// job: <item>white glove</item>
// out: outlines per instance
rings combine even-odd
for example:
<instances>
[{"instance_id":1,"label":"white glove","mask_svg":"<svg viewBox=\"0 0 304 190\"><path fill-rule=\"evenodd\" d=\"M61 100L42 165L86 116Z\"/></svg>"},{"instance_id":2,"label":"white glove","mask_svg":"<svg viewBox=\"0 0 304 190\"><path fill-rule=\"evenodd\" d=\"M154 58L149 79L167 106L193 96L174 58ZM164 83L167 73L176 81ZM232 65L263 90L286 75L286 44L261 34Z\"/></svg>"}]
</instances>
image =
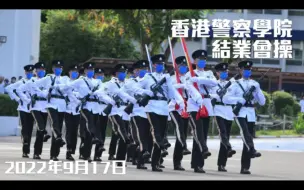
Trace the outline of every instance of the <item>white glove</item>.
<instances>
[{"instance_id":1,"label":"white glove","mask_svg":"<svg viewBox=\"0 0 304 190\"><path fill-rule=\"evenodd\" d=\"M259 90L260 88L260 84L257 82L256 82L252 85L255 86L256 90Z\"/></svg>"},{"instance_id":2,"label":"white glove","mask_svg":"<svg viewBox=\"0 0 304 190\"><path fill-rule=\"evenodd\" d=\"M240 98L240 99L241 100L237 101L243 105L247 102L246 101L244 98Z\"/></svg>"},{"instance_id":3,"label":"white glove","mask_svg":"<svg viewBox=\"0 0 304 190\"><path fill-rule=\"evenodd\" d=\"M144 93L151 97L155 95L154 94L151 90L145 90Z\"/></svg>"},{"instance_id":4,"label":"white glove","mask_svg":"<svg viewBox=\"0 0 304 190\"><path fill-rule=\"evenodd\" d=\"M198 82L198 77L191 77L190 80L192 82Z\"/></svg>"},{"instance_id":5,"label":"white glove","mask_svg":"<svg viewBox=\"0 0 304 190\"><path fill-rule=\"evenodd\" d=\"M185 107L185 105L183 101L182 103L178 103L178 104L180 108L180 109L184 109Z\"/></svg>"},{"instance_id":6,"label":"white glove","mask_svg":"<svg viewBox=\"0 0 304 190\"><path fill-rule=\"evenodd\" d=\"M166 81L170 81L171 79L170 75L169 74L165 74Z\"/></svg>"},{"instance_id":7,"label":"white glove","mask_svg":"<svg viewBox=\"0 0 304 190\"><path fill-rule=\"evenodd\" d=\"M135 98L131 97L130 97L129 101L133 104L137 104L135 103L137 102Z\"/></svg>"},{"instance_id":8,"label":"white glove","mask_svg":"<svg viewBox=\"0 0 304 190\"><path fill-rule=\"evenodd\" d=\"M178 83L180 84L174 84L174 87L178 89L180 88L185 89L185 84L184 84Z\"/></svg>"}]
</instances>

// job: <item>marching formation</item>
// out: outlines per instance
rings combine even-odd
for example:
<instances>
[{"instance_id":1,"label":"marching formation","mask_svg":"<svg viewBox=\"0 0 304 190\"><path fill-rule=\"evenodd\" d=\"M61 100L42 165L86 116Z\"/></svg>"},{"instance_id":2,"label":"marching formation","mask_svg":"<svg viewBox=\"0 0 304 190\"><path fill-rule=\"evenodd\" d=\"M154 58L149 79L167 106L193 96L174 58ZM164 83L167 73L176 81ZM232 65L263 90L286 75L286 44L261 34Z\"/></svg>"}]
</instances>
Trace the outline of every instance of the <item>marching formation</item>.
<instances>
[{"instance_id":1,"label":"marching formation","mask_svg":"<svg viewBox=\"0 0 304 190\"><path fill-rule=\"evenodd\" d=\"M236 76L228 80L228 63L220 63L215 66L216 77L211 70L205 70L207 54L205 50L196 50L192 55L196 69L192 69L188 55L174 58L173 51L171 56L174 63L174 72L164 74L166 57L161 54L155 55L146 60L139 60L132 65L133 75L127 79L127 65L119 64L115 66L113 76L108 82L104 82L104 69L96 68L94 63L89 62L84 64L82 68L76 65L69 68L68 76L62 76L64 62L60 60L53 60L52 65L52 74L46 74L46 64L40 61L34 65L28 65L24 67L26 77L19 81L7 87L7 91L12 99L19 103L18 109L20 119L23 148L22 157L29 158L31 139L34 122L38 126L34 146L33 159L40 159L44 143L51 139L50 159L57 162L61 147L67 145L66 160L74 160L73 156L77 147L78 131L80 135L79 159L90 161L101 161L102 153L106 150L104 146L108 122L112 123L112 135L109 147L109 160L126 160L137 166L137 169L147 169L146 164L151 163L152 171L161 172L165 168L162 164L171 146L167 138L168 127L167 122L171 120L175 128L176 140L174 148L173 159L174 170L185 170L182 165L183 156L191 154L191 168L197 173L204 173L204 162L211 154L208 149L207 138L210 120L214 118L219 131L221 143L218 158L218 171L226 172L225 166L228 158L232 157L236 152L230 145L229 140L232 121L234 120L240 128L240 132L244 143L241 161L241 174L250 174L250 162L252 158L261 157L260 153L256 151L253 141L253 127L256 120L255 116L254 103L265 105L265 98L257 81L250 79L252 65L252 61L243 61L238 64L240 71L241 78L236 80ZM193 147L191 151L187 148L187 135L189 125L193 136ZM52 134L48 134L46 129L47 120L49 118ZM66 126L66 136L62 137L63 121ZM95 145L94 155L91 155L93 145ZM33 77L34 71L38 77Z\"/></svg>"}]
</instances>

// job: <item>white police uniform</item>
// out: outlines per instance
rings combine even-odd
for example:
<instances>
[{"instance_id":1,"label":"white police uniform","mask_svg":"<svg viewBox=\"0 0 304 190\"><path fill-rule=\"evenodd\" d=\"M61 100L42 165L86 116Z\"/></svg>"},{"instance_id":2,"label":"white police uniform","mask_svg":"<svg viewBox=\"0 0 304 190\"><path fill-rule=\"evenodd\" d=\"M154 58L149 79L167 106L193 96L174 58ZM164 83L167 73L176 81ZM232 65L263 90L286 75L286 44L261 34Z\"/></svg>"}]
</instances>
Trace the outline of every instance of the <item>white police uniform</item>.
<instances>
[{"instance_id":1,"label":"white police uniform","mask_svg":"<svg viewBox=\"0 0 304 190\"><path fill-rule=\"evenodd\" d=\"M168 101L175 99L178 105L182 108L184 107L184 103L181 96L173 86L172 83L171 78L169 74L159 73L154 72L145 75L139 82L140 86L145 89L150 89L165 77L165 83L160 87L160 91L156 92L151 98L145 108L147 113L149 122L152 127L152 134L154 141L154 148L152 158L152 163L151 163L153 171L163 171L159 167L159 162L161 158L161 151L163 151L165 156L167 154L166 147L164 143L165 135L167 127L167 123L169 114ZM150 58L153 64L159 64L157 63L163 64L165 57L164 55L156 55Z\"/></svg>"},{"instance_id":2,"label":"white police uniform","mask_svg":"<svg viewBox=\"0 0 304 190\"><path fill-rule=\"evenodd\" d=\"M74 100L78 103L77 107L80 107L80 111L81 115L85 118L86 122L86 126L84 143L80 150L82 155L81 159L91 161L90 155L91 155L92 144L100 144L102 143L98 136L96 132L96 127L99 111L99 102L97 97L94 93L99 87L96 80L93 78L85 77L81 77L66 85L61 88L65 93L69 94L73 93L73 90L77 91L82 101ZM94 69L94 63L89 62L84 64L84 69Z\"/></svg>"},{"instance_id":3,"label":"white police uniform","mask_svg":"<svg viewBox=\"0 0 304 190\"><path fill-rule=\"evenodd\" d=\"M30 106L29 106L31 94L27 92L22 93L18 93L17 90L21 85L26 83L29 79L22 78L22 79L18 81L15 83L11 84L6 87L6 90L11 99L17 101L19 105L18 106L17 110L18 110L20 122L19 123L21 126L21 135L23 146L23 157L27 157L30 152L30 146L32 134L33 127L34 123L34 119L31 113L30 112ZM26 65L24 68L25 71L33 71L34 69L34 65Z\"/></svg>"},{"instance_id":4,"label":"white police uniform","mask_svg":"<svg viewBox=\"0 0 304 190\"><path fill-rule=\"evenodd\" d=\"M217 93L217 92L225 87L225 86L229 81L225 80L217 80L218 84L214 87L212 89L210 93L211 98L215 100L214 111L215 120L219 133L220 141L221 139L217 165L218 163L218 170L221 171L227 171L225 168L227 160L228 157L232 157L232 155L236 153L235 152L232 148L230 143L229 142L230 133L232 124L232 122L234 119L234 115L232 111L232 107L233 105L224 104L221 99ZM228 67L228 63L220 63L215 66L215 70L219 71L219 72L223 71L227 71ZM231 84L235 81L233 77L230 81Z\"/></svg>"},{"instance_id":5,"label":"white police uniform","mask_svg":"<svg viewBox=\"0 0 304 190\"><path fill-rule=\"evenodd\" d=\"M251 79L245 79L243 78L238 80L231 85L226 93L223 98L223 103L228 104L235 104L240 103L243 105L239 113L235 118L235 121L240 128L240 132L244 143L242 156L241 163L242 166L241 173L248 173L250 166L250 159L252 158L261 156L260 153L256 152L253 141L253 131L254 125L256 121L254 105L255 103L259 103L261 105L265 105L265 97L260 87L259 83ZM253 86L257 89L253 93L253 100L246 102L242 95L246 92ZM239 63L239 68L251 69L252 63L251 61L243 61Z\"/></svg>"},{"instance_id":6,"label":"white police uniform","mask_svg":"<svg viewBox=\"0 0 304 190\"><path fill-rule=\"evenodd\" d=\"M80 110L79 101L81 97L77 90L78 89L73 89L72 92L67 94L69 99L65 115L66 133L65 139L66 137L67 147L66 158L67 160L71 160L73 161L74 159L71 154L75 154L75 152L77 144L78 134L78 130L80 122ZM78 72L78 65L74 65L70 67L70 71L74 71ZM68 78L67 82L67 86L68 85L77 79Z\"/></svg>"},{"instance_id":7,"label":"white police uniform","mask_svg":"<svg viewBox=\"0 0 304 190\"><path fill-rule=\"evenodd\" d=\"M32 95L31 100L30 106L31 112L35 121L37 125L37 131L36 138L34 146L34 159L40 159L40 155L42 154L43 145L43 141L45 142L51 137L47 133L46 127L47 123L48 114L46 109L47 101L46 97L48 92L47 92L43 86L37 87L38 88L42 91L40 95L42 94L42 96L37 96L37 94L35 94L35 90L33 89L37 88L33 86L38 85L34 82L41 79L39 78L33 77L25 83L21 85L20 86L17 90L17 93L21 95L20 96L23 101L26 101L27 97L23 92L27 92L27 93ZM44 68L44 64L40 62L39 62L35 64L35 68Z\"/></svg>"},{"instance_id":8,"label":"white police uniform","mask_svg":"<svg viewBox=\"0 0 304 190\"><path fill-rule=\"evenodd\" d=\"M48 116L51 122L52 137L51 154L51 160L58 161L58 156L60 152L60 147L66 145L62 138L62 128L64 119L64 115L67 107L66 96L59 88L62 86L66 85L68 77L64 76L57 76L54 74L50 74L39 80L36 80L34 85L32 86L35 94L39 97L47 98L47 103L46 107L48 112ZM58 60L52 62L52 66L59 67L63 67L63 62ZM45 89L39 89L42 85ZM44 92L48 92L47 94Z\"/></svg>"},{"instance_id":9,"label":"white police uniform","mask_svg":"<svg viewBox=\"0 0 304 190\"><path fill-rule=\"evenodd\" d=\"M94 93L97 97L99 100L99 110L98 121L96 125L96 130L98 134L98 138L100 138L102 143L95 146L95 150L94 161L101 161L102 152L106 149L104 149L104 145L106 134L106 130L108 122L108 115L105 114L104 111L106 107L110 104L112 106L116 105L115 104L114 100L109 97L105 92L106 84L104 83L99 79L95 79L97 83L99 86L98 90ZM94 74L103 72L101 69L97 69Z\"/></svg>"},{"instance_id":10,"label":"white police uniform","mask_svg":"<svg viewBox=\"0 0 304 190\"><path fill-rule=\"evenodd\" d=\"M129 103L136 104L136 99L129 95L124 91L124 88L125 82L121 81L117 78L116 77L112 77L112 78L107 84L106 92L107 92L109 96L113 98L116 104L113 107L110 116L114 124L114 130L118 132L119 137L119 141L116 160L125 160L126 155L127 151L127 145L130 144L130 139L128 135L129 130L129 125L130 117L124 110ZM123 64L119 64L115 66L114 70L117 72L126 72L127 67Z\"/></svg>"}]
</instances>

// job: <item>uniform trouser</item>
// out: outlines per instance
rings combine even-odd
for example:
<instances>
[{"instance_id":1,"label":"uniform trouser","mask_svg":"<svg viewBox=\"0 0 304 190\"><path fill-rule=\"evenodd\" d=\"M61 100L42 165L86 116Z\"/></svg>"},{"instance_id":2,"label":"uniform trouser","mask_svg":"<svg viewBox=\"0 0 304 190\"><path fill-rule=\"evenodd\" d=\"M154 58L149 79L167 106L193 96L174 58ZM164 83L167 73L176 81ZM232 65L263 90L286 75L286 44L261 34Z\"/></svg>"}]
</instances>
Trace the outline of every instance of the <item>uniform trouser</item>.
<instances>
[{"instance_id":1,"label":"uniform trouser","mask_svg":"<svg viewBox=\"0 0 304 190\"><path fill-rule=\"evenodd\" d=\"M137 155L138 159L138 164L144 164L144 160L142 156L144 152L148 151L149 147L148 148L148 143L150 131L150 124L148 120L148 119L139 116L135 116L131 118L131 121L134 127L133 129L134 131L134 135L138 142L139 148L139 154Z\"/></svg>"},{"instance_id":2,"label":"uniform trouser","mask_svg":"<svg viewBox=\"0 0 304 190\"><path fill-rule=\"evenodd\" d=\"M98 120L96 125L96 129L98 136L97 134L98 139L100 139L102 143L100 144L96 144L95 149L95 153L94 157L101 157L102 153L102 150L101 150L104 145L106 134L106 130L108 122L108 116L99 115L98 118Z\"/></svg>"},{"instance_id":3,"label":"uniform trouser","mask_svg":"<svg viewBox=\"0 0 304 190\"><path fill-rule=\"evenodd\" d=\"M34 123L34 119L31 113L28 113L23 111L19 111L20 121L21 127L21 131L23 146L23 153L29 154L30 152L30 146L32 134L33 127Z\"/></svg>"},{"instance_id":4,"label":"uniform trouser","mask_svg":"<svg viewBox=\"0 0 304 190\"><path fill-rule=\"evenodd\" d=\"M219 133L220 140L221 140L219 152L218 159L218 163L217 161L218 166L226 166L227 158L227 151L230 150L231 150L231 145L229 142L230 135L232 123L232 121L224 119L224 118L217 116L216 115L216 120Z\"/></svg>"},{"instance_id":5,"label":"uniform trouser","mask_svg":"<svg viewBox=\"0 0 304 190\"><path fill-rule=\"evenodd\" d=\"M78 135L78 131L80 120L80 115L75 115L67 113L65 113L65 117L66 131L66 136L65 136L67 144L67 151L71 154L75 154L75 152L77 144Z\"/></svg>"},{"instance_id":6,"label":"uniform trouser","mask_svg":"<svg viewBox=\"0 0 304 190\"><path fill-rule=\"evenodd\" d=\"M80 150L80 154L83 155L84 158L86 158L90 157L92 148L92 139L96 137L96 125L98 117L98 114L95 114L85 109L80 111L86 122L85 129L85 136L83 145Z\"/></svg>"},{"instance_id":7,"label":"uniform trouser","mask_svg":"<svg viewBox=\"0 0 304 190\"><path fill-rule=\"evenodd\" d=\"M115 129L115 125L111 116L109 118L110 122L111 120L112 127L111 136L111 140L109 146L109 150L108 152L110 156L112 156L116 155L117 144L119 137L117 130Z\"/></svg>"},{"instance_id":8,"label":"uniform trouser","mask_svg":"<svg viewBox=\"0 0 304 190\"><path fill-rule=\"evenodd\" d=\"M255 122L249 122L248 123L247 118L241 118L237 117L239 118L235 118L235 120L240 129L240 133L242 137L244 143L243 144L243 148L241 160L241 167L244 169L249 169L251 164L251 156L253 151L255 151L253 140L253 134Z\"/></svg>"},{"instance_id":9,"label":"uniform trouser","mask_svg":"<svg viewBox=\"0 0 304 190\"><path fill-rule=\"evenodd\" d=\"M167 125L168 116L160 115L153 113L149 112L151 113L147 113L148 119L150 124L152 128L151 132L154 140L154 145L152 155L152 164L151 162L152 167L159 165L161 157L161 150L163 150L165 149L164 144L164 140L165 132Z\"/></svg>"},{"instance_id":10,"label":"uniform trouser","mask_svg":"<svg viewBox=\"0 0 304 190\"><path fill-rule=\"evenodd\" d=\"M190 115L190 126L192 127L193 135L193 146L192 151L191 164L192 168L197 167L203 167L204 165L204 160L203 155L202 153L208 150L207 143L207 139L209 126L209 122L210 118L201 118L197 120L196 119L197 112L190 112L189 117Z\"/></svg>"},{"instance_id":11,"label":"uniform trouser","mask_svg":"<svg viewBox=\"0 0 304 190\"><path fill-rule=\"evenodd\" d=\"M129 144L129 138L127 132L127 126L129 122L129 121L122 120L122 118L118 115L115 115L111 116L111 118L113 120L114 126L114 130L117 131L119 137L119 141L118 146L116 160L125 160L126 158L127 148L127 144Z\"/></svg>"},{"instance_id":12,"label":"uniform trouser","mask_svg":"<svg viewBox=\"0 0 304 190\"><path fill-rule=\"evenodd\" d=\"M188 119L182 118L180 114L176 111L170 112L170 114L174 126L175 127L176 139L174 151L173 156L173 163L175 167L181 165L181 161L183 158L183 150L187 148L186 136L185 131L187 131L188 125Z\"/></svg>"},{"instance_id":13,"label":"uniform trouser","mask_svg":"<svg viewBox=\"0 0 304 190\"><path fill-rule=\"evenodd\" d=\"M133 145L128 147L127 152L127 158L132 158L132 160L136 160L138 156L138 152L139 154L137 147L138 149L139 143L139 138L138 140L137 130L132 120L132 117L129 123L129 132L131 139L132 140L134 144Z\"/></svg>"},{"instance_id":14,"label":"uniform trouser","mask_svg":"<svg viewBox=\"0 0 304 190\"><path fill-rule=\"evenodd\" d=\"M46 113L39 111L33 110L32 113L34 119L37 125L36 140L35 139L34 150L34 154L37 155L41 155L42 153L43 146L43 142L44 136L46 132L46 128L47 122L48 113Z\"/></svg>"},{"instance_id":15,"label":"uniform trouser","mask_svg":"<svg viewBox=\"0 0 304 190\"><path fill-rule=\"evenodd\" d=\"M50 149L51 158L52 157L57 157L60 153L60 149L61 145L55 142L57 138L62 138L62 129L64 117L64 112L59 112L55 109L51 108L48 108L48 114L50 121L52 133L51 151Z\"/></svg>"},{"instance_id":16,"label":"uniform trouser","mask_svg":"<svg viewBox=\"0 0 304 190\"><path fill-rule=\"evenodd\" d=\"M80 156L81 154L82 151L81 151L84 145L85 133L86 133L85 131L86 125L86 121L84 117L83 118L82 114L80 114L80 120L79 131L79 135L81 139L80 145L79 148Z\"/></svg>"}]
</instances>

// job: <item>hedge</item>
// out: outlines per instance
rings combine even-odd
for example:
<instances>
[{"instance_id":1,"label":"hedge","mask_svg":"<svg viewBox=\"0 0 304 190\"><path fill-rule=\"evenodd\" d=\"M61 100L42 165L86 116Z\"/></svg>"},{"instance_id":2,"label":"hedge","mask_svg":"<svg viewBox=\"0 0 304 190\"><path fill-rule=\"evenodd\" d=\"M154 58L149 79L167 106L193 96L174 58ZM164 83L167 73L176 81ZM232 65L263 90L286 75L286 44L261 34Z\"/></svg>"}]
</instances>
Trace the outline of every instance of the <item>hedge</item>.
<instances>
[{"instance_id":1,"label":"hedge","mask_svg":"<svg viewBox=\"0 0 304 190\"><path fill-rule=\"evenodd\" d=\"M9 96L5 94L0 94L0 116L18 116L18 110L17 112L18 103L12 100L11 100Z\"/></svg>"}]
</instances>

